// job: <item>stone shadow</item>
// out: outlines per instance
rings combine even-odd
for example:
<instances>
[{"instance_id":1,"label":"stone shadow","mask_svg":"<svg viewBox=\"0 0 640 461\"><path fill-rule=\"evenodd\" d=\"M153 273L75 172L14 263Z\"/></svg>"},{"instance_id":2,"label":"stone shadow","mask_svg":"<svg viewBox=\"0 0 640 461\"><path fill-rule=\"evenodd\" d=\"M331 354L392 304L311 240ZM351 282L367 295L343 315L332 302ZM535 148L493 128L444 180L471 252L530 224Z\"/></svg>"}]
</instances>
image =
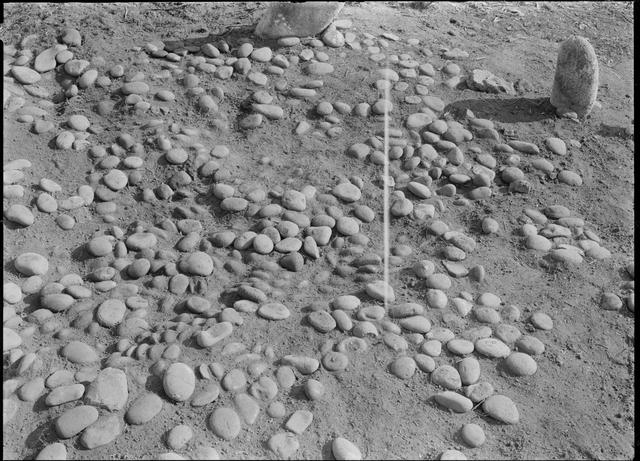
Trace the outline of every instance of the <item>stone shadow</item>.
<instances>
[{"instance_id":1,"label":"stone shadow","mask_svg":"<svg viewBox=\"0 0 640 461\"><path fill-rule=\"evenodd\" d=\"M501 98L483 99L472 99L460 100L453 102L446 106L443 112L463 113L468 109L472 111L477 118L485 118L494 121L507 123L530 122L556 118L555 109L551 104L548 97L540 98L528 98L521 97L505 99Z\"/></svg>"},{"instance_id":2,"label":"stone shadow","mask_svg":"<svg viewBox=\"0 0 640 461\"><path fill-rule=\"evenodd\" d=\"M236 48L250 38L255 48L267 46L273 49L277 48L277 39L272 39L262 38L254 35L256 24L251 24L244 24L233 26L219 33L210 33L206 36L186 38L181 40L163 40L166 51L171 52L190 47L199 47L206 43L211 43L216 47L218 42L223 40L229 45L230 49ZM222 52L223 56L228 57L228 53Z\"/></svg>"}]
</instances>

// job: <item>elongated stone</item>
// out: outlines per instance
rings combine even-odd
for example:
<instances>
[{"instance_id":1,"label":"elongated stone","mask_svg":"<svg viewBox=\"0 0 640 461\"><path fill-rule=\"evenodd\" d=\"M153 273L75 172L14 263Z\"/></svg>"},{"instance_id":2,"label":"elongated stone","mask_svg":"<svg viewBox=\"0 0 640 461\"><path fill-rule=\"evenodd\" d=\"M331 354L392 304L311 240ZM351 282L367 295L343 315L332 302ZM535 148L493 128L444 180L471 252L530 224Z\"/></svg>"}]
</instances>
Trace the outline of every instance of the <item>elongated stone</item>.
<instances>
[{"instance_id":1,"label":"elongated stone","mask_svg":"<svg viewBox=\"0 0 640 461\"><path fill-rule=\"evenodd\" d=\"M560 114L568 112L575 112L580 118L590 113L596 101L599 79L599 68L596 54L592 46L586 38L578 36L574 36L561 43L556 64L556 71L550 101Z\"/></svg>"}]
</instances>

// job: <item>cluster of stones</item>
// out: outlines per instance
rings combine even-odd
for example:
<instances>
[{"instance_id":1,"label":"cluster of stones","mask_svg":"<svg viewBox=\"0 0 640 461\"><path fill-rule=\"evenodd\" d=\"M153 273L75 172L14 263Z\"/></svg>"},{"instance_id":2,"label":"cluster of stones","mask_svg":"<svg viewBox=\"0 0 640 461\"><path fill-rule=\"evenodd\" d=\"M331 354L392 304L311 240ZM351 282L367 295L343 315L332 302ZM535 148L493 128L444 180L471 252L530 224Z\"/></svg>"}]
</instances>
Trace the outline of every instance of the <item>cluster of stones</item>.
<instances>
[{"instance_id":1,"label":"cluster of stones","mask_svg":"<svg viewBox=\"0 0 640 461\"><path fill-rule=\"evenodd\" d=\"M4 47L13 81L5 82L4 106L37 134L52 133L57 149L86 151L96 167L73 197L56 199L63 188L50 179L40 178L36 210L48 214L91 206L108 223L114 223L121 192L140 186L142 201L156 205L204 195L221 213L254 219L253 230L226 229L206 233L202 221L212 213L200 205L172 207L179 220L161 219L154 224L138 221L125 230L116 225L94 234L84 245L90 268L84 276L72 273L50 282L48 259L36 252L21 253L12 263L23 279L4 284L3 349L17 377L4 381L4 421L14 418L20 401L33 402L45 394L45 404L52 408L69 403L81 404L63 411L53 424L61 441L76 437L88 450L114 442L129 425L148 424L170 403L188 402L193 408L210 405L225 391L233 395L233 406L215 408L208 417L208 427L220 440L233 440L264 411L271 418L287 419L283 429L265 442L278 458L294 457L300 445L298 438L313 422L313 413L301 408L289 413L279 397L302 378L306 397L312 401L324 398L324 385L313 373L349 371L354 355L364 353L376 339L397 354L388 371L400 379L409 379L418 371L429 374L437 404L456 413L469 413L476 406L501 423L514 424L520 419L515 403L481 378L481 361L499 361L512 376L530 376L538 370L535 358L544 352L544 342L520 331L520 311L492 293L451 295L456 278L467 277L478 283L486 277L483 266L464 267L463 262L476 248L475 239L439 219L449 198L456 207L487 199L502 185L510 193L527 193L533 186L522 169L579 187L581 176L569 170L558 171L534 143L503 139L494 122L467 114L463 124L445 113L445 101L429 93L439 75L431 63L421 63L410 54L385 54L400 37L388 32L379 37L364 32L362 41L349 31L350 21L336 21L317 39L280 38L277 42L281 54L245 41L234 50L224 41L197 46L152 42L137 50L161 61L163 70L152 76L116 64L101 76L102 62L74 59L73 49L82 43L79 31L65 30L60 42L37 55L31 68L30 37L24 39L21 51ZM244 106L251 114L238 116L237 126L246 131L286 117L280 100L312 103L319 121L314 136L335 137L341 133L341 116L369 117L379 122L395 112L393 102L384 99L356 104L318 99L324 80L312 80L290 89L283 79L275 82L276 97L265 90L271 82L299 63L304 73L315 79L335 72L323 47L366 50L371 61L389 66L372 71L374 89L402 95L412 86L415 94L402 97L402 104L424 106L388 132L392 177L378 185L391 184L391 215L424 223L425 237L443 244L441 273L432 260L418 260L412 267L417 285L426 291L426 304L396 301L393 288L380 280L382 253L367 250L370 240L363 232L377 217L370 207L358 203L370 186L355 175L321 191L310 185L299 189L277 187L267 192L261 187L235 183L223 161L234 154L226 145L207 146L208 131L163 120L177 96L173 91L146 83L178 78L196 110L207 115L215 129L229 129L230 108L222 83L233 78L247 82L255 89ZM323 258L337 274L363 284L361 290L310 304L304 324L323 335L338 329L344 336L339 340L327 340L316 357L293 353L278 357L271 346L258 344L250 350L241 342L228 342L250 314L271 323L303 315L285 304L285 291L306 262ZM89 87L111 88L118 81L121 104L133 113L160 116L143 123L139 134L119 132L108 147L91 141L102 129L83 114L70 115L61 131L48 118L54 105L38 82L55 70L68 99ZM583 253L598 260L610 256L594 232L562 206L553 205L540 212L528 208L522 230L528 248L546 251L557 261L580 262ZM136 362L151 362L151 373L162 382L164 396L146 391L133 396L124 370ZM75 367L55 369L44 376L47 350L23 352L37 333L51 335L65 344L55 352ZM4 199L24 199L23 180L31 162L22 158L4 165ZM384 164L384 134L380 129L372 137L347 149L348 156L377 165ZM235 360L231 370L221 363L189 363L186 342ZM193 429L184 423L171 429L165 439L170 450L183 451L193 437ZM3 211L6 219L24 227L34 224L37 213L16 202ZM142 176L142 167L159 160L169 165L169 180L154 187ZM440 312L448 325L468 316L483 325L459 333L434 324L427 312ZM360 450L346 438L336 437L331 444L335 459L361 459ZM466 423L460 434L469 447L480 447L486 439L482 427ZM459 65L447 62L439 71L445 85L456 89L463 80ZM65 459L66 446L58 441L43 448L37 459ZM92 346L78 332L93 336L105 328L116 337L114 344ZM410 245L395 246L389 263L400 267L412 256ZM527 319L536 330L550 330L554 323L544 312L536 312ZM188 454L194 459L218 459L215 447L200 445ZM566 156L566 146L561 139L548 138L545 145L552 154ZM24 295L37 295L41 307L23 317ZM119 104L107 98L97 104L97 114L106 118ZM76 219L63 212L55 218L61 229L72 229ZM499 224L488 216L481 224L485 235L500 232ZM492 145L495 156L467 143L480 138ZM444 50L444 60L464 59L467 55L460 50ZM303 119L294 128L298 136L310 132L311 124ZM313 281L322 287L333 274L322 270ZM156 323L156 312L177 314L172 320ZM603 305L618 306L611 294L604 294ZM37 106L26 104L25 93L39 99ZM161 459L181 459L172 451L158 455ZM440 459L465 456L452 449ZM196 181L212 182L209 188L193 187ZM210 76L221 83L205 90ZM488 76L476 80L501 86ZM411 38L406 44L417 48L419 41ZM519 154L536 156L524 163ZM98 362L112 348L101 369Z\"/></svg>"},{"instance_id":2,"label":"cluster of stones","mask_svg":"<svg viewBox=\"0 0 640 461\"><path fill-rule=\"evenodd\" d=\"M533 208L525 208L523 218L525 222L520 229L521 234L525 237L524 242L527 249L533 250L543 253L547 253L552 260L573 264L580 264L585 256L597 260L611 258L611 252L601 245L601 240L593 230L585 227L585 221L581 218L572 215L571 211L567 207L560 205L551 205L540 211Z\"/></svg>"}]
</instances>

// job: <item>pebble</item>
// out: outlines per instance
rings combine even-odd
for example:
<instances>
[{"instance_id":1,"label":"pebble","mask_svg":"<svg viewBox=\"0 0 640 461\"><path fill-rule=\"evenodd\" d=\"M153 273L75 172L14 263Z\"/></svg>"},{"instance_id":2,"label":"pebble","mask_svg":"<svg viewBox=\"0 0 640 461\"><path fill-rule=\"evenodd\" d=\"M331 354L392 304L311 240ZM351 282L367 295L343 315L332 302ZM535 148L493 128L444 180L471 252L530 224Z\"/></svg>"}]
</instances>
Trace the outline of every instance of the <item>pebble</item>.
<instances>
[{"instance_id":1,"label":"pebble","mask_svg":"<svg viewBox=\"0 0 640 461\"><path fill-rule=\"evenodd\" d=\"M298 410L292 414L285 424L285 428L296 434L300 434L306 430L308 426L312 423L313 419L313 415L310 411L306 410Z\"/></svg>"},{"instance_id":2,"label":"pebble","mask_svg":"<svg viewBox=\"0 0 640 461\"><path fill-rule=\"evenodd\" d=\"M564 183L571 186L581 186L583 183L582 177L577 173L573 171L567 170L563 170L558 173L557 178L560 182Z\"/></svg>"},{"instance_id":3,"label":"pebble","mask_svg":"<svg viewBox=\"0 0 640 461\"><path fill-rule=\"evenodd\" d=\"M310 357L306 356L292 355L287 355L282 358L282 364L292 366L296 369L301 373L306 375L315 372L319 367L320 363L317 359Z\"/></svg>"},{"instance_id":4,"label":"pebble","mask_svg":"<svg viewBox=\"0 0 640 461\"><path fill-rule=\"evenodd\" d=\"M127 311L125 303L118 299L106 299L98 308L96 312L96 319L103 327L110 328L116 326L122 322Z\"/></svg>"},{"instance_id":5,"label":"pebble","mask_svg":"<svg viewBox=\"0 0 640 461\"><path fill-rule=\"evenodd\" d=\"M453 449L449 449L441 453L438 459L441 460L466 460L468 459L466 455L458 450Z\"/></svg>"},{"instance_id":6,"label":"pebble","mask_svg":"<svg viewBox=\"0 0 640 461\"><path fill-rule=\"evenodd\" d=\"M206 276L210 275L213 271L214 267L213 261L209 255L201 251L197 251L190 254L180 261L180 270L186 274Z\"/></svg>"},{"instance_id":7,"label":"pebble","mask_svg":"<svg viewBox=\"0 0 640 461\"><path fill-rule=\"evenodd\" d=\"M350 441L341 437L337 437L333 439L331 447L333 456L337 461L344 460L352 460L357 461L362 459L362 455L360 451L357 446Z\"/></svg>"},{"instance_id":8,"label":"pebble","mask_svg":"<svg viewBox=\"0 0 640 461\"><path fill-rule=\"evenodd\" d=\"M459 389L462 385L462 384L459 372L453 367L449 365L441 365L434 370L431 374L431 381L435 384L444 387L445 389L454 390Z\"/></svg>"},{"instance_id":9,"label":"pebble","mask_svg":"<svg viewBox=\"0 0 640 461\"><path fill-rule=\"evenodd\" d=\"M83 432L79 440L81 445L90 450L110 443L116 440L121 435L124 430L124 423L119 415L103 415Z\"/></svg>"},{"instance_id":10,"label":"pebble","mask_svg":"<svg viewBox=\"0 0 640 461\"><path fill-rule=\"evenodd\" d=\"M55 442L50 444L41 449L34 459L37 460L67 460L67 451L65 445L59 442Z\"/></svg>"},{"instance_id":11,"label":"pebble","mask_svg":"<svg viewBox=\"0 0 640 461\"><path fill-rule=\"evenodd\" d=\"M60 385L54 388L45 398L45 404L50 407L59 405L80 399L84 395L85 389L85 385L77 383L79 384L74 384ZM72 375L71 379L73 379Z\"/></svg>"},{"instance_id":12,"label":"pebble","mask_svg":"<svg viewBox=\"0 0 640 461\"><path fill-rule=\"evenodd\" d=\"M84 342L78 341L72 341L61 349L61 355L71 362L79 364L90 364L98 361L98 355L95 349Z\"/></svg>"},{"instance_id":13,"label":"pebble","mask_svg":"<svg viewBox=\"0 0 640 461\"><path fill-rule=\"evenodd\" d=\"M434 395L435 401L446 408L457 413L465 413L471 411L473 407L473 402L468 398L456 392L450 391L445 391Z\"/></svg>"},{"instance_id":14,"label":"pebble","mask_svg":"<svg viewBox=\"0 0 640 461\"><path fill-rule=\"evenodd\" d=\"M14 204L9 207L4 213L5 218L19 225L27 227L31 225L35 222L35 218L31 210L23 205L18 204Z\"/></svg>"},{"instance_id":15,"label":"pebble","mask_svg":"<svg viewBox=\"0 0 640 461\"><path fill-rule=\"evenodd\" d=\"M546 330L551 330L553 327L553 321L550 316L545 313L541 312L536 312L530 316L530 320L533 326L539 329Z\"/></svg>"},{"instance_id":16,"label":"pebble","mask_svg":"<svg viewBox=\"0 0 640 461\"><path fill-rule=\"evenodd\" d=\"M261 317L270 320L282 320L286 319L290 316L290 312L288 308L282 304L278 303L270 303L260 306L257 312Z\"/></svg>"},{"instance_id":17,"label":"pebble","mask_svg":"<svg viewBox=\"0 0 640 461\"><path fill-rule=\"evenodd\" d=\"M53 293L45 295L41 298L41 303L42 307L46 308L54 312L59 312L67 310L75 301L73 297L67 294L59 293Z\"/></svg>"},{"instance_id":18,"label":"pebble","mask_svg":"<svg viewBox=\"0 0 640 461\"><path fill-rule=\"evenodd\" d=\"M300 446L298 439L295 435L287 432L281 432L272 436L267 442L268 448L276 455L277 459L287 460L292 458L299 448Z\"/></svg>"},{"instance_id":19,"label":"pebble","mask_svg":"<svg viewBox=\"0 0 640 461\"><path fill-rule=\"evenodd\" d=\"M485 443L486 439L485 433L481 426L474 423L467 423L462 426L461 430L460 435L464 443L465 443L472 448L476 448L481 446Z\"/></svg>"},{"instance_id":20,"label":"pebble","mask_svg":"<svg viewBox=\"0 0 640 461\"><path fill-rule=\"evenodd\" d=\"M383 301L391 302L391 303L395 301L395 295L392 287L382 280L378 280L367 284L365 288L366 293L372 298L376 300Z\"/></svg>"},{"instance_id":21,"label":"pebble","mask_svg":"<svg viewBox=\"0 0 640 461\"><path fill-rule=\"evenodd\" d=\"M11 69L13 77L19 82L25 85L29 85L37 82L41 80L41 75L36 71L27 67L23 66L17 66L13 65Z\"/></svg>"},{"instance_id":22,"label":"pebble","mask_svg":"<svg viewBox=\"0 0 640 461\"><path fill-rule=\"evenodd\" d=\"M390 372L397 377L401 379L408 379L412 377L415 373L416 369L416 363L414 359L410 357L400 357L393 361L390 366Z\"/></svg>"},{"instance_id":23,"label":"pebble","mask_svg":"<svg viewBox=\"0 0 640 461\"><path fill-rule=\"evenodd\" d=\"M95 407L87 405L83 405L66 410L63 414L56 419L55 424L55 429L57 433L61 438L66 439L70 438L79 433L98 420L99 412Z\"/></svg>"},{"instance_id":24,"label":"pebble","mask_svg":"<svg viewBox=\"0 0 640 461\"><path fill-rule=\"evenodd\" d=\"M454 354L459 355L467 355L472 353L474 349L474 343L465 339L454 339L446 343L447 349Z\"/></svg>"},{"instance_id":25,"label":"pebble","mask_svg":"<svg viewBox=\"0 0 640 461\"><path fill-rule=\"evenodd\" d=\"M361 192L359 188L353 184L349 182L345 182L337 185L332 189L332 194L338 198L348 203L358 201L361 197Z\"/></svg>"},{"instance_id":26,"label":"pebble","mask_svg":"<svg viewBox=\"0 0 640 461\"><path fill-rule=\"evenodd\" d=\"M486 399L482 405L483 411L493 418L505 424L517 424L519 421L519 413L513 401L509 398L503 395L492 395Z\"/></svg>"},{"instance_id":27,"label":"pebble","mask_svg":"<svg viewBox=\"0 0 640 461\"><path fill-rule=\"evenodd\" d=\"M18 303L22 300L23 294L21 288L16 284L12 282L8 282L3 284L3 300L10 304L14 304Z\"/></svg>"},{"instance_id":28,"label":"pebble","mask_svg":"<svg viewBox=\"0 0 640 461\"><path fill-rule=\"evenodd\" d=\"M314 401L319 400L324 396L325 390L324 385L320 382L314 379L310 379L305 382L304 387L304 391L306 395L310 400Z\"/></svg>"},{"instance_id":29,"label":"pebble","mask_svg":"<svg viewBox=\"0 0 640 461\"><path fill-rule=\"evenodd\" d=\"M168 397L177 402L189 400L195 389L195 375L191 367L183 363L177 362L170 365L166 370L163 377L163 388Z\"/></svg>"},{"instance_id":30,"label":"pebble","mask_svg":"<svg viewBox=\"0 0 640 461\"><path fill-rule=\"evenodd\" d=\"M194 434L191 428L183 423L172 428L168 433L166 437L166 441L167 445L170 449L177 450L183 449L192 438Z\"/></svg>"},{"instance_id":31,"label":"pebble","mask_svg":"<svg viewBox=\"0 0 640 461\"><path fill-rule=\"evenodd\" d=\"M492 358L503 358L508 356L511 352L510 348L504 343L498 339L494 338L480 338L475 341L474 345L476 351L485 356Z\"/></svg>"},{"instance_id":32,"label":"pebble","mask_svg":"<svg viewBox=\"0 0 640 461\"><path fill-rule=\"evenodd\" d=\"M513 352L505 359L504 364L509 373L516 376L526 376L533 375L537 370L537 364L531 356L522 352Z\"/></svg>"},{"instance_id":33,"label":"pebble","mask_svg":"<svg viewBox=\"0 0 640 461\"><path fill-rule=\"evenodd\" d=\"M409 316L401 319L398 323L401 327L409 331L418 333L423 334L427 333L431 328L431 324L430 320L423 316L419 315L415 315L413 316Z\"/></svg>"},{"instance_id":34,"label":"pebble","mask_svg":"<svg viewBox=\"0 0 640 461\"><path fill-rule=\"evenodd\" d=\"M95 380L92 381L88 387L85 396L85 402L91 405L111 411L118 411L124 408L128 398L128 393L127 378L124 372L120 369L108 367L100 371Z\"/></svg>"},{"instance_id":35,"label":"pebble","mask_svg":"<svg viewBox=\"0 0 640 461\"><path fill-rule=\"evenodd\" d=\"M332 330L335 329L337 324L335 319L331 315L325 311L318 311L310 313L307 318L310 325L318 331L322 333L327 333Z\"/></svg>"},{"instance_id":36,"label":"pebble","mask_svg":"<svg viewBox=\"0 0 640 461\"><path fill-rule=\"evenodd\" d=\"M163 402L161 398L156 393L147 393L137 398L129 408L126 413L126 419L129 424L139 425L147 423L157 415L162 410Z\"/></svg>"},{"instance_id":37,"label":"pebble","mask_svg":"<svg viewBox=\"0 0 640 461\"><path fill-rule=\"evenodd\" d=\"M23 401L31 402L36 400L43 392L45 386L43 377L37 377L29 381L28 381L20 387L17 393L18 397Z\"/></svg>"},{"instance_id":38,"label":"pebble","mask_svg":"<svg viewBox=\"0 0 640 461\"><path fill-rule=\"evenodd\" d=\"M622 299L615 294L610 292L606 292L602 294L600 303L600 307L605 310L614 310L616 311L621 309L623 305Z\"/></svg>"},{"instance_id":39,"label":"pebble","mask_svg":"<svg viewBox=\"0 0 640 461\"><path fill-rule=\"evenodd\" d=\"M239 416L233 408L221 407L216 409L215 409L209 418L209 425L212 431L219 437L225 440L231 440L238 436L241 430L241 421Z\"/></svg>"},{"instance_id":40,"label":"pebble","mask_svg":"<svg viewBox=\"0 0 640 461\"><path fill-rule=\"evenodd\" d=\"M203 389L195 393L191 401L191 405L195 407L199 407L207 405L217 399L220 393L219 385L215 382L210 382L205 385ZM204 365L203 365L208 371L210 369ZM209 374L209 371L205 372Z\"/></svg>"}]
</instances>

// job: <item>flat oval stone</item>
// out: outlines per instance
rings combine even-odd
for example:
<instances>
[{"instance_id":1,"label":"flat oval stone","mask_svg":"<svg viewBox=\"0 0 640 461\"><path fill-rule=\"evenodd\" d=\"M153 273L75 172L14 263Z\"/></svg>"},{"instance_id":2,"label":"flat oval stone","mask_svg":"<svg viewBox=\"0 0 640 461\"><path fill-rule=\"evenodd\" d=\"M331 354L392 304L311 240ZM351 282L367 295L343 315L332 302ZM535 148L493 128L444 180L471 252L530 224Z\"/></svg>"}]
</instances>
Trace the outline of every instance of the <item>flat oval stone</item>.
<instances>
[{"instance_id":1,"label":"flat oval stone","mask_svg":"<svg viewBox=\"0 0 640 461\"><path fill-rule=\"evenodd\" d=\"M519 421L519 413L513 401L509 398L503 395L492 395L485 400L482 407L485 412L490 416L495 419L506 424L517 424Z\"/></svg>"},{"instance_id":2,"label":"flat oval stone","mask_svg":"<svg viewBox=\"0 0 640 461\"><path fill-rule=\"evenodd\" d=\"M135 94L142 95L146 95L149 91L149 86L145 82L139 81L130 82L124 83L121 88L121 92L125 95Z\"/></svg>"},{"instance_id":3,"label":"flat oval stone","mask_svg":"<svg viewBox=\"0 0 640 461\"><path fill-rule=\"evenodd\" d=\"M147 423L162 410L163 401L157 394L151 393L147 393L136 399L126 412L126 419L129 424L138 425Z\"/></svg>"},{"instance_id":4,"label":"flat oval stone","mask_svg":"<svg viewBox=\"0 0 640 461\"><path fill-rule=\"evenodd\" d=\"M170 365L165 372L163 378L163 388L168 397L175 401L185 401L191 397L195 389L195 375L191 367L181 362L177 362Z\"/></svg>"},{"instance_id":5,"label":"flat oval stone","mask_svg":"<svg viewBox=\"0 0 640 461\"><path fill-rule=\"evenodd\" d=\"M431 323L429 319L420 315L416 315L403 318L399 321L399 325L403 328L409 331L424 334L431 330Z\"/></svg>"},{"instance_id":6,"label":"flat oval stone","mask_svg":"<svg viewBox=\"0 0 640 461\"><path fill-rule=\"evenodd\" d=\"M461 429L460 435L463 441L469 446L473 448L479 447L485 443L486 437L482 428L482 427L474 423L463 424L463 426Z\"/></svg>"},{"instance_id":7,"label":"flat oval stone","mask_svg":"<svg viewBox=\"0 0 640 461\"><path fill-rule=\"evenodd\" d=\"M231 440L238 436L241 430L241 423L240 418L236 412L231 408L221 407L223 408L218 408L209 416L209 425L212 431L219 437L225 440Z\"/></svg>"},{"instance_id":8,"label":"flat oval stone","mask_svg":"<svg viewBox=\"0 0 640 461\"><path fill-rule=\"evenodd\" d=\"M393 361L390 365L390 372L400 379L408 379L412 377L415 373L416 367L416 363L414 359L410 357L400 357Z\"/></svg>"},{"instance_id":9,"label":"flat oval stone","mask_svg":"<svg viewBox=\"0 0 640 461\"><path fill-rule=\"evenodd\" d=\"M337 460L352 460L357 461L362 459L362 455L360 451L357 446L348 440L341 437L337 437L332 441L332 445L331 445L333 457Z\"/></svg>"},{"instance_id":10,"label":"flat oval stone","mask_svg":"<svg viewBox=\"0 0 640 461\"><path fill-rule=\"evenodd\" d=\"M336 321L328 312L324 311L317 311L310 313L307 317L308 322L312 326L318 331L322 333L327 333L332 330L336 328Z\"/></svg>"},{"instance_id":11,"label":"flat oval stone","mask_svg":"<svg viewBox=\"0 0 640 461\"><path fill-rule=\"evenodd\" d=\"M450 391L445 391L435 395L434 398L436 402L444 407L457 413L465 413L469 411L473 408L473 402L468 398L456 392Z\"/></svg>"},{"instance_id":12,"label":"flat oval stone","mask_svg":"<svg viewBox=\"0 0 640 461\"><path fill-rule=\"evenodd\" d=\"M537 370L537 362L529 355L522 352L512 352L504 361L505 368L509 371L510 374L517 376L529 376L534 374Z\"/></svg>"},{"instance_id":13,"label":"flat oval stone","mask_svg":"<svg viewBox=\"0 0 640 461\"><path fill-rule=\"evenodd\" d=\"M544 343L537 338L533 336L528 335L524 335L516 341L515 346L518 350L530 355L539 355L543 353L545 349Z\"/></svg>"},{"instance_id":14,"label":"flat oval stone","mask_svg":"<svg viewBox=\"0 0 640 461\"><path fill-rule=\"evenodd\" d=\"M124 423L120 416L116 415L104 415L86 429L82 434L79 440L81 445L88 449L93 449L110 443L116 440L122 433L124 429Z\"/></svg>"},{"instance_id":15,"label":"flat oval stone","mask_svg":"<svg viewBox=\"0 0 640 461\"><path fill-rule=\"evenodd\" d=\"M55 428L57 433L61 438L66 439L72 437L85 429L96 421L97 421L99 415L98 411L94 406L83 405L67 410L55 420Z\"/></svg>"},{"instance_id":16,"label":"flat oval stone","mask_svg":"<svg viewBox=\"0 0 640 461\"><path fill-rule=\"evenodd\" d=\"M22 226L27 227L31 225L35 222L35 218L33 214L30 209L23 205L18 204L14 204L9 207L4 213L5 218L13 222Z\"/></svg>"},{"instance_id":17,"label":"flat oval stone","mask_svg":"<svg viewBox=\"0 0 640 461\"><path fill-rule=\"evenodd\" d=\"M135 251L139 251L148 248L154 247L157 243L157 238L155 234L148 232L141 232L130 235L126 240L126 244L127 248Z\"/></svg>"},{"instance_id":18,"label":"flat oval stone","mask_svg":"<svg viewBox=\"0 0 640 461\"><path fill-rule=\"evenodd\" d=\"M316 359L307 356L291 355L287 355L282 358L282 364L286 365L290 365L297 369L300 373L305 374L311 374L319 368L320 362Z\"/></svg>"},{"instance_id":19,"label":"flat oval stone","mask_svg":"<svg viewBox=\"0 0 640 461\"><path fill-rule=\"evenodd\" d=\"M462 385L460 375L458 371L453 367L449 365L441 365L434 370L431 374L431 381L435 384L444 387L445 389L454 390L459 389Z\"/></svg>"},{"instance_id":20,"label":"flat oval stone","mask_svg":"<svg viewBox=\"0 0 640 461\"><path fill-rule=\"evenodd\" d=\"M84 395L85 387L83 384L69 384L67 385L60 385L54 388L45 398L45 404L48 406L55 406L80 399ZM73 381L73 376L71 378Z\"/></svg>"},{"instance_id":21,"label":"flat oval stone","mask_svg":"<svg viewBox=\"0 0 640 461\"><path fill-rule=\"evenodd\" d=\"M466 357L457 363L459 375L462 383L464 386L476 383L479 380L481 371L479 362L476 358L472 357Z\"/></svg>"},{"instance_id":22,"label":"flat oval stone","mask_svg":"<svg viewBox=\"0 0 640 461\"><path fill-rule=\"evenodd\" d=\"M61 312L66 310L74 304L75 300L73 297L67 294L59 293L54 293L45 295L41 299L41 305L46 308L54 312Z\"/></svg>"},{"instance_id":23,"label":"flat oval stone","mask_svg":"<svg viewBox=\"0 0 640 461\"><path fill-rule=\"evenodd\" d=\"M503 358L508 356L511 352L510 348L504 343L498 339L494 338L482 338L475 341L475 350L481 354L491 358Z\"/></svg>"},{"instance_id":24,"label":"flat oval stone","mask_svg":"<svg viewBox=\"0 0 640 461\"><path fill-rule=\"evenodd\" d=\"M544 330L551 330L553 327L553 321L550 316L545 313L541 312L536 312L531 316L530 320L534 327Z\"/></svg>"},{"instance_id":25,"label":"flat oval stone","mask_svg":"<svg viewBox=\"0 0 640 461\"><path fill-rule=\"evenodd\" d=\"M21 401L31 402L34 401L43 393L45 386L43 377L37 377L23 384L18 390L17 394Z\"/></svg>"},{"instance_id":26,"label":"flat oval stone","mask_svg":"<svg viewBox=\"0 0 640 461\"><path fill-rule=\"evenodd\" d=\"M97 308L96 317L97 321L104 327L109 328L116 326L122 322L127 311L125 303L118 299L107 299Z\"/></svg>"},{"instance_id":27,"label":"flat oval stone","mask_svg":"<svg viewBox=\"0 0 640 461\"><path fill-rule=\"evenodd\" d=\"M213 272L214 266L213 261L209 255L201 251L197 251L188 255L180 261L180 268L184 273L196 275L208 276Z\"/></svg>"},{"instance_id":28,"label":"flat oval stone","mask_svg":"<svg viewBox=\"0 0 640 461\"><path fill-rule=\"evenodd\" d=\"M67 460L67 451L65 445L61 443L57 442L46 446L36 455L35 460Z\"/></svg>"},{"instance_id":29,"label":"flat oval stone","mask_svg":"<svg viewBox=\"0 0 640 461\"><path fill-rule=\"evenodd\" d=\"M353 311L359 307L361 303L360 299L356 296L352 295L342 295L337 297L332 301L331 305L333 309L338 309L346 311Z\"/></svg>"},{"instance_id":30,"label":"flat oval stone","mask_svg":"<svg viewBox=\"0 0 640 461\"><path fill-rule=\"evenodd\" d=\"M383 280L379 280L366 284L365 289L366 293L372 298L376 300L382 301L387 300L387 302L395 302L395 296L393 288L384 281Z\"/></svg>"},{"instance_id":31,"label":"flat oval stone","mask_svg":"<svg viewBox=\"0 0 640 461\"><path fill-rule=\"evenodd\" d=\"M72 341L61 349L61 355L71 362L79 364L90 364L98 361L98 355L94 348L83 342L79 341Z\"/></svg>"},{"instance_id":32,"label":"flat oval stone","mask_svg":"<svg viewBox=\"0 0 640 461\"><path fill-rule=\"evenodd\" d=\"M12 74L15 79L19 82L25 85L32 84L38 82L41 78L40 74L36 71L27 67L23 66L17 66L13 65L11 69Z\"/></svg>"},{"instance_id":33,"label":"flat oval stone","mask_svg":"<svg viewBox=\"0 0 640 461\"><path fill-rule=\"evenodd\" d=\"M432 373L436 367L435 360L431 356L423 354L416 354L414 357L415 362L420 370L426 373Z\"/></svg>"},{"instance_id":34,"label":"flat oval stone","mask_svg":"<svg viewBox=\"0 0 640 461\"><path fill-rule=\"evenodd\" d=\"M43 256L37 253L27 252L19 255L14 261L14 266L17 271L26 276L39 275L45 275L49 267L48 260Z\"/></svg>"},{"instance_id":35,"label":"flat oval stone","mask_svg":"<svg viewBox=\"0 0 640 461\"><path fill-rule=\"evenodd\" d=\"M290 316L290 312L288 308L282 304L278 303L269 303L263 305L258 309L257 313L262 317L269 320L284 320Z\"/></svg>"},{"instance_id":36,"label":"flat oval stone","mask_svg":"<svg viewBox=\"0 0 640 461\"><path fill-rule=\"evenodd\" d=\"M94 406L112 411L118 411L124 408L128 398L128 393L127 378L125 374L122 370L115 368L109 367L100 371L95 379L88 386L85 397L85 402Z\"/></svg>"},{"instance_id":37,"label":"flat oval stone","mask_svg":"<svg viewBox=\"0 0 640 461\"><path fill-rule=\"evenodd\" d=\"M345 182L337 185L332 189L332 194L338 198L348 203L355 202L361 198L361 192L359 188L353 184L349 182Z\"/></svg>"},{"instance_id":38,"label":"flat oval stone","mask_svg":"<svg viewBox=\"0 0 640 461\"><path fill-rule=\"evenodd\" d=\"M448 350L454 354L459 355L467 355L472 353L474 349L474 345L471 341L464 339L454 339L447 342L446 346Z\"/></svg>"}]
</instances>

